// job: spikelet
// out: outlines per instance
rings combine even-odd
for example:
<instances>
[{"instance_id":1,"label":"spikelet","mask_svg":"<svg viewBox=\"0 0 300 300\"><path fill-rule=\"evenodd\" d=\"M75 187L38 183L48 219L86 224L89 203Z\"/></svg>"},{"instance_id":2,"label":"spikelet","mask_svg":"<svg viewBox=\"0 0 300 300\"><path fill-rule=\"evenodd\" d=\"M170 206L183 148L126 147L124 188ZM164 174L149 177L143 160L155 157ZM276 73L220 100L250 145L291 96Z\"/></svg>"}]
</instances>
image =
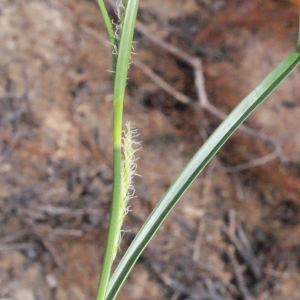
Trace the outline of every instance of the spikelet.
<instances>
[{"instance_id":1,"label":"spikelet","mask_svg":"<svg viewBox=\"0 0 300 300\"><path fill-rule=\"evenodd\" d=\"M134 145L140 146L140 142L136 141L135 139L138 135L137 129L130 126L130 122L126 122L125 127L123 131L122 144L122 194L120 204L119 217L118 221L119 233L119 237L115 246L114 259L120 246L122 235L122 226L125 215L130 211L130 207L128 203L130 199L134 198L135 190L133 184L133 177L139 174L136 173L137 167L135 153L141 148L134 149Z\"/></svg>"},{"instance_id":2,"label":"spikelet","mask_svg":"<svg viewBox=\"0 0 300 300\"><path fill-rule=\"evenodd\" d=\"M124 21L125 19L125 15L128 3L128 0L117 0L117 5L115 11L116 14L118 18L118 21L116 25L115 23L115 32L116 46L114 50L116 53L114 54L117 54L120 43Z\"/></svg>"}]
</instances>

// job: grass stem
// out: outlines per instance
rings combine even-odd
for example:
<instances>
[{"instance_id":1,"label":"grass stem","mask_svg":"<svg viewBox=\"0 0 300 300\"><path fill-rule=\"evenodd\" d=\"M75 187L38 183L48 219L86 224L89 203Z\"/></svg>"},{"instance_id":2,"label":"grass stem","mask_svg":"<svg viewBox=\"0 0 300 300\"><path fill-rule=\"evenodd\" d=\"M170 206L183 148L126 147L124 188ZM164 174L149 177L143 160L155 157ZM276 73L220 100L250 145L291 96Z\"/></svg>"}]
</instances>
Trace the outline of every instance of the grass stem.
<instances>
[{"instance_id":1,"label":"grass stem","mask_svg":"<svg viewBox=\"0 0 300 300\"><path fill-rule=\"evenodd\" d=\"M122 137L122 127L123 105L124 98L131 52L133 36L139 0L128 0L122 32L118 49L116 71L114 78L113 125L113 162L113 187L109 226L105 252L103 260L102 269L97 292L96 300L105 300L108 283L115 253L115 246L119 238L119 226L118 222L120 218L120 210L122 198L122 155L121 151ZM108 11L101 9L102 14L106 15ZM108 29L109 36L111 36L110 29ZM98 3L104 5L102 0ZM106 21L107 27L110 27L106 19Z\"/></svg>"}]
</instances>

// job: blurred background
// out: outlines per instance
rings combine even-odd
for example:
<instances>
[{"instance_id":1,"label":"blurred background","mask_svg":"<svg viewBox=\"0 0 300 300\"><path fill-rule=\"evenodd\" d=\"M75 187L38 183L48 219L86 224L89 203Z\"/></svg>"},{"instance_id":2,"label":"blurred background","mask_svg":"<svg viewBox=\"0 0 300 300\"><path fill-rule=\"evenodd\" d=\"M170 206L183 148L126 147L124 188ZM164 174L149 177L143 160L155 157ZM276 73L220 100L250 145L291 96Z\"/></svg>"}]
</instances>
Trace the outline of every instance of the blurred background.
<instances>
[{"instance_id":1,"label":"blurred background","mask_svg":"<svg viewBox=\"0 0 300 300\"><path fill-rule=\"evenodd\" d=\"M110 67L111 53L103 22L96 0L1 0L0 5L0 291L0 299L31 300L91 300L95 296L107 226L112 179L112 89ZM193 184L171 214L141 257L117 299L170 299L175 300L222 299L300 299L300 117L299 67L283 84L245 123L252 132L236 132ZM135 36L135 60L129 72L124 118L138 128L143 147L138 153L138 171L141 176L135 179L136 198L131 201L131 212L126 218L124 235L118 260L160 198L188 161L221 121L217 114L201 106L196 91L192 66L160 45L159 40L179 48L181 53L202 59L206 93L209 101L219 112L228 113L290 52L294 51L297 37L299 1L259 0L248 1L224 0L141 0L138 18L140 23ZM186 101L173 97L179 91ZM169 84L169 92L160 87ZM110 14L114 18L113 8L109 6Z\"/></svg>"}]
</instances>

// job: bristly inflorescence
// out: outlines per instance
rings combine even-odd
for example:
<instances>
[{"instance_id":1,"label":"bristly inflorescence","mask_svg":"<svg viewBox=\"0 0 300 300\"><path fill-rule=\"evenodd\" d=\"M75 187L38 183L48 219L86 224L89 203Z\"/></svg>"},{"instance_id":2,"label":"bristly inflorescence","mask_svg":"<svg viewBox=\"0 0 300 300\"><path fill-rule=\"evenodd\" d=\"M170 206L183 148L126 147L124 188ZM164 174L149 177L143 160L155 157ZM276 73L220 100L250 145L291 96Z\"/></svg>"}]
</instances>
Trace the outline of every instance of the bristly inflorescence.
<instances>
[{"instance_id":1,"label":"bristly inflorescence","mask_svg":"<svg viewBox=\"0 0 300 300\"><path fill-rule=\"evenodd\" d=\"M122 226L125 215L130 211L130 207L128 204L129 200L135 197L135 190L133 184L133 177L138 175L136 171L137 169L136 158L135 154L140 148L140 142L136 141L136 137L139 135L137 129L130 126L130 122L126 122L125 127L123 131L122 144L122 180L121 197L119 215L118 223L119 231L119 237L117 242L115 246L115 252L114 257L115 257L119 248L121 242L122 234ZM137 144L138 148L135 147Z\"/></svg>"},{"instance_id":2,"label":"bristly inflorescence","mask_svg":"<svg viewBox=\"0 0 300 300\"><path fill-rule=\"evenodd\" d=\"M125 15L128 3L128 0L117 0L117 5L115 11L116 14L118 18L118 21L115 25L116 30L115 31L115 37L116 43L115 48L114 50L116 55L118 53L118 49L120 44L120 41L122 33L123 26L125 18Z\"/></svg>"}]
</instances>

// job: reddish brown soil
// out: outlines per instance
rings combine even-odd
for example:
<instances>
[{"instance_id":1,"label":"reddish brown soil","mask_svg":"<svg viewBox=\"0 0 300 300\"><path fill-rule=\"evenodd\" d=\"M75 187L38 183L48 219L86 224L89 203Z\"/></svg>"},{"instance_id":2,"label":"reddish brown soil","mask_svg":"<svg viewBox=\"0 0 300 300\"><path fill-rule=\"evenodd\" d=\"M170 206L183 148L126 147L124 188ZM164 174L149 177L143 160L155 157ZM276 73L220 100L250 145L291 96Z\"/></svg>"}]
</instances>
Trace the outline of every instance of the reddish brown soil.
<instances>
[{"instance_id":1,"label":"reddish brown soil","mask_svg":"<svg viewBox=\"0 0 300 300\"><path fill-rule=\"evenodd\" d=\"M0 4L0 215L1 228L0 251L0 299L61 300L92 300L95 296L108 219L112 172L112 92L110 68L110 49L105 45L106 33L96 1L74 0L2 0ZM298 68L284 83L247 121L247 125L281 144L285 157L239 172L229 172L227 167L242 164L273 152L273 145L238 131L194 183L165 222L136 265L118 297L122 299L300 299L300 117L300 73ZM140 2L139 20L156 36L203 60L208 98L216 107L227 113L286 55L295 49L299 1L262 1L151 0ZM122 253L162 195L220 121L208 112L200 109L196 100L189 106L179 103L160 89L135 66L130 69L124 117L139 129L142 148L139 152L138 171L141 177L136 178L136 198L131 202L132 212L127 216L122 246ZM178 90L194 99L196 95L191 68L151 42L141 34L136 34L136 56Z\"/></svg>"}]
</instances>

